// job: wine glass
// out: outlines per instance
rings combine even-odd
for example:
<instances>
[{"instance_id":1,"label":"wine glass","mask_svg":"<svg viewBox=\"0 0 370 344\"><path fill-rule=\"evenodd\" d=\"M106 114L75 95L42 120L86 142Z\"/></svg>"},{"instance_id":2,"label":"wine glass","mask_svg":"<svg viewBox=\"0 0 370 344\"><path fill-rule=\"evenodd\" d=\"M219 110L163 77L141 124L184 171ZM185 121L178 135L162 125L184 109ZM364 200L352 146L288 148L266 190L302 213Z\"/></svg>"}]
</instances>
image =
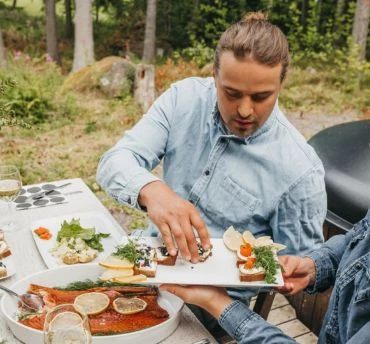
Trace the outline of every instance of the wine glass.
<instances>
[{"instance_id":1,"label":"wine glass","mask_svg":"<svg viewBox=\"0 0 370 344\"><path fill-rule=\"evenodd\" d=\"M91 344L92 342L88 318L87 314L77 311L72 304L61 304L48 311L45 318L44 325L44 344L63 344L67 343L86 344Z\"/></svg>"},{"instance_id":2,"label":"wine glass","mask_svg":"<svg viewBox=\"0 0 370 344\"><path fill-rule=\"evenodd\" d=\"M7 216L4 217L5 223L1 224L3 231L17 231L20 227L15 218L12 203L18 196L22 188L22 184L21 177L19 171L16 166L10 165L0 165L0 199L7 203Z\"/></svg>"}]
</instances>

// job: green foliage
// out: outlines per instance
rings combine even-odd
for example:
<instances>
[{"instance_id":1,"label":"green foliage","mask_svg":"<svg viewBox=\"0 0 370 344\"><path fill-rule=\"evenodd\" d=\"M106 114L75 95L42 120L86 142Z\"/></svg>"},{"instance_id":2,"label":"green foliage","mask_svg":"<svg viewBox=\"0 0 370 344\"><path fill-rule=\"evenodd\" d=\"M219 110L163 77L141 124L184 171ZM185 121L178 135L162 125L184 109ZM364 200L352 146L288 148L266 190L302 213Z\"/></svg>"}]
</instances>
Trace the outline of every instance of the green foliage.
<instances>
[{"instance_id":1,"label":"green foliage","mask_svg":"<svg viewBox=\"0 0 370 344\"><path fill-rule=\"evenodd\" d=\"M11 126L18 126L27 128L31 128L29 124L22 120L20 120L16 117L15 112L7 102L3 105L0 104L0 131L2 127ZM6 79L4 80L0 80L0 96L4 96L7 92L16 86L16 84L14 80L10 79Z\"/></svg>"},{"instance_id":2,"label":"green foliage","mask_svg":"<svg viewBox=\"0 0 370 344\"><path fill-rule=\"evenodd\" d=\"M31 59L29 55L17 52L14 57L10 62L8 68L0 71L0 79L13 78L18 86L7 89L0 100L0 106L4 107L18 119L27 121L32 124L37 124L44 123L53 113L53 116L72 116L76 111L73 98L71 94L67 94L61 98L58 93L58 89L63 82L63 78L60 68L54 63L45 58L35 58Z\"/></svg>"},{"instance_id":3,"label":"green foliage","mask_svg":"<svg viewBox=\"0 0 370 344\"><path fill-rule=\"evenodd\" d=\"M177 61L181 58L185 59L185 60L189 61L193 60L199 67L203 67L205 65L209 63L213 60L214 53L214 49L209 47L201 40L196 40L195 37L191 37L192 44L191 46L180 51L176 51L172 54L172 58Z\"/></svg>"}]
</instances>

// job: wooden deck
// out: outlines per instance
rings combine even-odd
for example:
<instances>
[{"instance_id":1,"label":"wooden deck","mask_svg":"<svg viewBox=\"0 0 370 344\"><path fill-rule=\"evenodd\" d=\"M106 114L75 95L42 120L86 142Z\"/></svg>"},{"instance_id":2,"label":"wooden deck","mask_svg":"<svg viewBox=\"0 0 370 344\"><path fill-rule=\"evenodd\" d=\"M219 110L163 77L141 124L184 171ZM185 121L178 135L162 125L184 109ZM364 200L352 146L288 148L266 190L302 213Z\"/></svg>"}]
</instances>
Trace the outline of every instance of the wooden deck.
<instances>
[{"instance_id":1,"label":"wooden deck","mask_svg":"<svg viewBox=\"0 0 370 344\"><path fill-rule=\"evenodd\" d=\"M289 302L284 296L280 294L276 294L267 321L272 324L276 326L289 336L295 339L298 343L303 344L316 344L318 339L316 335L309 330L306 326L297 319L295 310L289 303ZM222 344L233 344L237 342L234 340L227 340L226 337ZM253 307L255 301L253 299L250 306Z\"/></svg>"}]
</instances>

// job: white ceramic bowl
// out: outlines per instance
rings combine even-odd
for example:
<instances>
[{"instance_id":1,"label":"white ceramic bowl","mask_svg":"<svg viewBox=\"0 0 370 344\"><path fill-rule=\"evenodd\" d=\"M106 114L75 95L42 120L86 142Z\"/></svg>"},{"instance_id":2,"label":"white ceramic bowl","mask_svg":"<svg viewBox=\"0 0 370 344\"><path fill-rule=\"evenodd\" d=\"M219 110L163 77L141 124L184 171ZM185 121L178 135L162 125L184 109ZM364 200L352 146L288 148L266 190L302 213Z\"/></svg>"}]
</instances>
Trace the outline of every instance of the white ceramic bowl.
<instances>
[{"instance_id":1,"label":"white ceramic bowl","mask_svg":"<svg viewBox=\"0 0 370 344\"><path fill-rule=\"evenodd\" d=\"M169 319L162 323L152 327L138 331L124 334L104 336L93 336L93 344L111 344L156 343L162 340L168 336L177 328L180 318L180 312L183 306L183 301L172 294L165 292L160 292L158 300L159 305L168 311L169 315ZM96 280L98 276L102 273L103 268L97 264L85 264L87 265L65 266L43 271L27 276L14 284L9 288L19 293L25 293L30 283L38 284L50 287L64 286L71 282L89 279ZM18 339L27 344L43 343L43 335L42 331L36 330L19 323L16 318L17 304L17 300L7 294L2 298L0 308L10 329Z\"/></svg>"}]
</instances>

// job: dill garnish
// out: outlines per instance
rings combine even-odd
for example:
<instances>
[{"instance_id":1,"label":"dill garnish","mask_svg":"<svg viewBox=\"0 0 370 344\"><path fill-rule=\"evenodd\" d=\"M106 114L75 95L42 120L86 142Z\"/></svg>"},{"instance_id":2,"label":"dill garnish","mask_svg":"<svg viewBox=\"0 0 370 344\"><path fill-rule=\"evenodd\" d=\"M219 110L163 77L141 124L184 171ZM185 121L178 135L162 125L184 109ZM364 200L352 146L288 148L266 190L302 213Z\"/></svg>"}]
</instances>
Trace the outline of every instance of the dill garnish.
<instances>
[{"instance_id":1,"label":"dill garnish","mask_svg":"<svg viewBox=\"0 0 370 344\"><path fill-rule=\"evenodd\" d=\"M266 283L271 284L276 284L275 276L280 266L278 262L277 262L275 258L275 254L272 246L263 246L259 247L253 247L253 251L256 257L256 262L255 267L262 267L265 271L265 275L266 273L265 279Z\"/></svg>"},{"instance_id":2,"label":"dill garnish","mask_svg":"<svg viewBox=\"0 0 370 344\"><path fill-rule=\"evenodd\" d=\"M84 290L97 287L109 287L118 286L122 287L126 286L131 287L142 287L142 285L138 284L126 284L115 282L97 280L95 281L89 279L85 279L87 280L73 282L63 287L54 287L54 289L69 291Z\"/></svg>"},{"instance_id":3,"label":"dill garnish","mask_svg":"<svg viewBox=\"0 0 370 344\"><path fill-rule=\"evenodd\" d=\"M137 249L135 243L131 240L129 239L127 244L121 245L116 246L116 250L112 255L116 256L122 259L125 259L131 262L137 262L135 261L141 257L140 253Z\"/></svg>"}]
</instances>

